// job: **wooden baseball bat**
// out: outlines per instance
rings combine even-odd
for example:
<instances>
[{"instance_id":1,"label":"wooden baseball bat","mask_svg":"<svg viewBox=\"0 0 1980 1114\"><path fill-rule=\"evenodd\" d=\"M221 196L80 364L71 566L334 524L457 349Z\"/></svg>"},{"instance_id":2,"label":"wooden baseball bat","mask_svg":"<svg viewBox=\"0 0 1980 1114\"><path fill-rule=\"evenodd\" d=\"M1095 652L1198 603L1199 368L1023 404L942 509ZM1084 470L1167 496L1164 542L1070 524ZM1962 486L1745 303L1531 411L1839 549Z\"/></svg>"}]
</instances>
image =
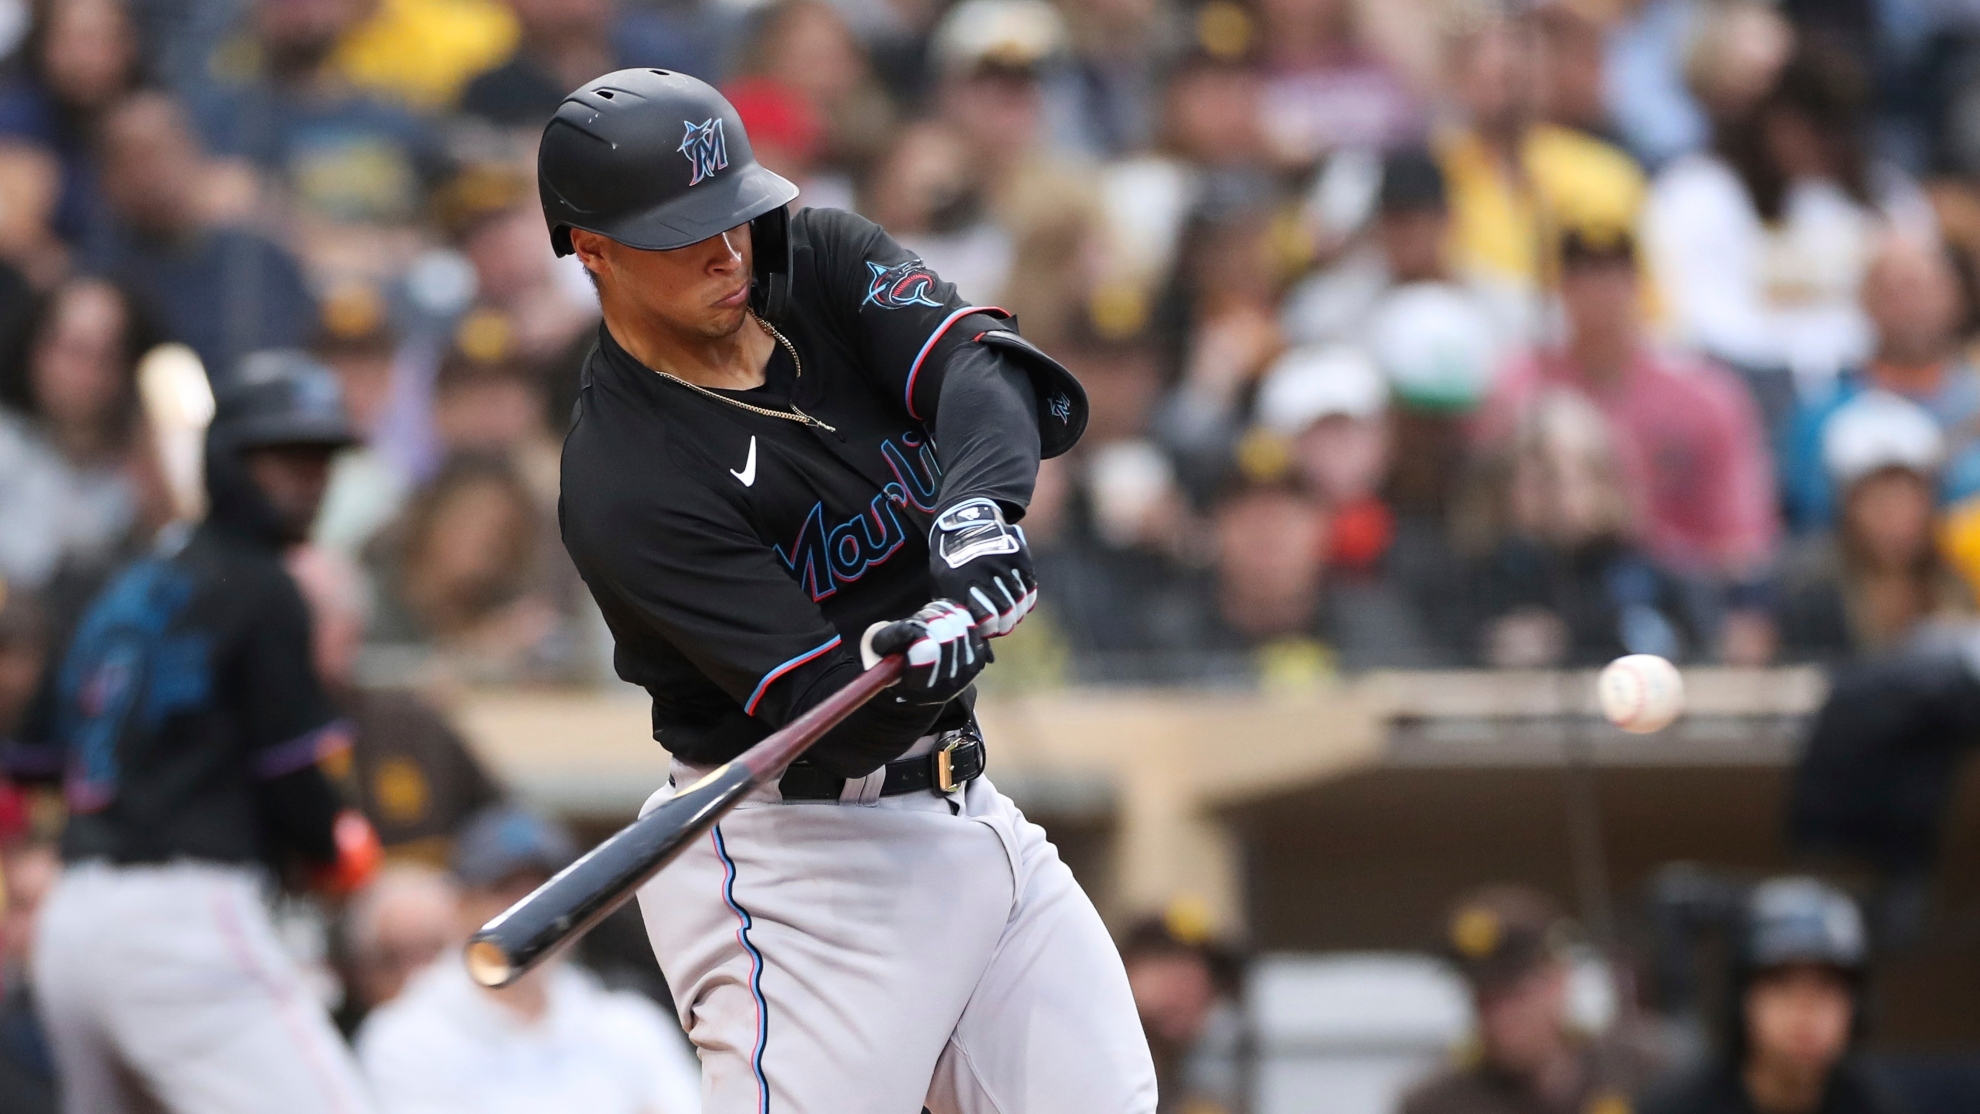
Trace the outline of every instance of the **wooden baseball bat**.
<instances>
[{"instance_id":1,"label":"wooden baseball bat","mask_svg":"<svg viewBox=\"0 0 1980 1114\"><path fill-rule=\"evenodd\" d=\"M834 726L899 678L904 659L894 654L882 660L784 728L766 738L605 840L491 921L472 937L465 951L468 968L478 983L490 987L506 986L579 937L626 902L642 886L756 788L775 777Z\"/></svg>"}]
</instances>

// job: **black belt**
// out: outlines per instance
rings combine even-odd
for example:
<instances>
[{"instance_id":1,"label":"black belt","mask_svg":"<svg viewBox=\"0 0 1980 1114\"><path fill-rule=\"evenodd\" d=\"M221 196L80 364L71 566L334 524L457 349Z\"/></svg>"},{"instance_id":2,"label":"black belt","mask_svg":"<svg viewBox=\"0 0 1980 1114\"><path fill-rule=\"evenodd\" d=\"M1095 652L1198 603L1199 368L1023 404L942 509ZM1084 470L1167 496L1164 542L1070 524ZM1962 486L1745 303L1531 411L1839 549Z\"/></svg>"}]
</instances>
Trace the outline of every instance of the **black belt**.
<instances>
[{"instance_id":1,"label":"black belt","mask_svg":"<svg viewBox=\"0 0 1980 1114\"><path fill-rule=\"evenodd\" d=\"M968 732L959 730L944 733L934 750L923 755L897 760L886 765L880 796L889 797L923 791L945 794L983 773L986 765L985 747L981 739ZM847 781L812 766L797 764L788 768L778 783L784 800L840 800Z\"/></svg>"}]
</instances>

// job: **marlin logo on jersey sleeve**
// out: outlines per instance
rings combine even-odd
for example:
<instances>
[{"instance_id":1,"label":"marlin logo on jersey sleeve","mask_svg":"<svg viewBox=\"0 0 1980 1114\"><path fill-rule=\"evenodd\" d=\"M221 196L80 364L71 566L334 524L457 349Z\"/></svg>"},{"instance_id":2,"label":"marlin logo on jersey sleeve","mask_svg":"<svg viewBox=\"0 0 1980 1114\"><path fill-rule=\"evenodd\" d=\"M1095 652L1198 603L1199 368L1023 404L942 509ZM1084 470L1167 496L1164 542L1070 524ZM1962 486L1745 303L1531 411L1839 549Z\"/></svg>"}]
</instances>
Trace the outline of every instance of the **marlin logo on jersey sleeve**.
<instances>
[{"instance_id":1,"label":"marlin logo on jersey sleeve","mask_svg":"<svg viewBox=\"0 0 1980 1114\"><path fill-rule=\"evenodd\" d=\"M689 186L694 186L729 166L722 118L714 117L699 124L684 120L685 135L678 150L690 160L692 173Z\"/></svg>"},{"instance_id":2,"label":"marlin logo on jersey sleeve","mask_svg":"<svg viewBox=\"0 0 1980 1114\"><path fill-rule=\"evenodd\" d=\"M871 273L868 291L861 305L871 304L886 309L897 309L915 305L942 308L943 303L931 296L938 280L918 257L891 266L865 261Z\"/></svg>"}]
</instances>

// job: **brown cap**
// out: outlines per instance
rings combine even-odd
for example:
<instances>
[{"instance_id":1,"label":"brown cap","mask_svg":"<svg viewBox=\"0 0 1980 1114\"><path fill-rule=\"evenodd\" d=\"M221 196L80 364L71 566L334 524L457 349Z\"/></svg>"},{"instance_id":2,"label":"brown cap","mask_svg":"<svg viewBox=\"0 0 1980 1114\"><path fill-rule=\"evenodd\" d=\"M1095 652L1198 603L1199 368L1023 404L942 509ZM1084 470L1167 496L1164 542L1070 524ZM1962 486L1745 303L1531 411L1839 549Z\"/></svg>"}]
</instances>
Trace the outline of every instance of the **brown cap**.
<instances>
[{"instance_id":1,"label":"brown cap","mask_svg":"<svg viewBox=\"0 0 1980 1114\"><path fill-rule=\"evenodd\" d=\"M1590 222L1571 225L1563 230L1559 245L1560 259L1563 266L1615 264L1634 264L1637 248L1633 232L1626 226L1610 223Z\"/></svg>"},{"instance_id":2,"label":"brown cap","mask_svg":"<svg viewBox=\"0 0 1980 1114\"><path fill-rule=\"evenodd\" d=\"M1448 955L1474 987L1485 988L1511 983L1548 961L1559 957L1573 937L1573 925L1553 899L1536 889L1518 885L1493 885L1469 893L1454 906L1446 925L1443 944Z\"/></svg>"}]
</instances>

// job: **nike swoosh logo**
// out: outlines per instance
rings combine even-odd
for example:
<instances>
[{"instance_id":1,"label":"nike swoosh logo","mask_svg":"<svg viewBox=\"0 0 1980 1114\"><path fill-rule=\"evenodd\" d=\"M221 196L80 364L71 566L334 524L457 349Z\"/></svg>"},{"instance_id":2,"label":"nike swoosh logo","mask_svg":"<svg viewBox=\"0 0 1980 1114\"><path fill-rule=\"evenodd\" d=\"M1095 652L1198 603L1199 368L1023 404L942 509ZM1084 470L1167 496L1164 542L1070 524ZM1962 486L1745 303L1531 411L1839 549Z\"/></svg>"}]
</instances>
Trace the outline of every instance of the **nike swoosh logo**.
<instances>
[{"instance_id":1,"label":"nike swoosh logo","mask_svg":"<svg viewBox=\"0 0 1980 1114\"><path fill-rule=\"evenodd\" d=\"M752 435L749 445L747 458L744 468L740 471L730 470L731 475L738 479L746 487L752 487L756 477L757 463L757 448L756 437Z\"/></svg>"}]
</instances>

